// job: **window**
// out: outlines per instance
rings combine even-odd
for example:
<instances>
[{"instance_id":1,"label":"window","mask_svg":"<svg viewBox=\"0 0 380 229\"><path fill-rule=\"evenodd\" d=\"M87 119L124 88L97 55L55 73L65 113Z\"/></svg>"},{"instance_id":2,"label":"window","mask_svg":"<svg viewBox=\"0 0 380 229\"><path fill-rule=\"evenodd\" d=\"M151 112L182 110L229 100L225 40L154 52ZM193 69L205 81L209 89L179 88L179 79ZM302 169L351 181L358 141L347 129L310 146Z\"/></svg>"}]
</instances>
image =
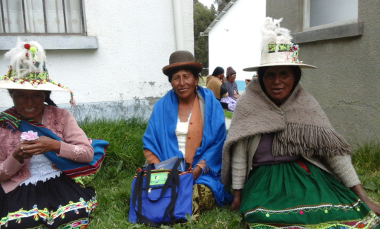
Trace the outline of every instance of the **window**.
<instances>
[{"instance_id":1,"label":"window","mask_svg":"<svg viewBox=\"0 0 380 229\"><path fill-rule=\"evenodd\" d=\"M304 25L305 29L313 27L326 25L329 24L335 24L333 25L342 24L348 21L353 21L358 19L358 0L305 0L305 16Z\"/></svg>"},{"instance_id":2,"label":"window","mask_svg":"<svg viewBox=\"0 0 380 229\"><path fill-rule=\"evenodd\" d=\"M0 0L0 35L31 35L29 34L37 35L41 34L56 35L86 35L84 18L83 1L81 0Z\"/></svg>"}]
</instances>

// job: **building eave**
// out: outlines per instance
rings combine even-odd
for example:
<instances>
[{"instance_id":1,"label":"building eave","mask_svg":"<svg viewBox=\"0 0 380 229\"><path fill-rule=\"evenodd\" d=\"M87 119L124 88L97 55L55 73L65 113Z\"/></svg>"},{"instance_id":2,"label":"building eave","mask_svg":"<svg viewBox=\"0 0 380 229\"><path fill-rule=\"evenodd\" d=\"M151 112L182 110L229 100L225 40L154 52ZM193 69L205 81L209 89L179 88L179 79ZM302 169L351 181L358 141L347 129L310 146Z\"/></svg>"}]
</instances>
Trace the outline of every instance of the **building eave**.
<instances>
[{"instance_id":1,"label":"building eave","mask_svg":"<svg viewBox=\"0 0 380 229\"><path fill-rule=\"evenodd\" d=\"M208 36L209 34L209 33L214 26L227 12L233 5L234 3L238 1L239 0L231 0L223 9L216 17L207 28L204 32L200 32L200 36Z\"/></svg>"}]
</instances>

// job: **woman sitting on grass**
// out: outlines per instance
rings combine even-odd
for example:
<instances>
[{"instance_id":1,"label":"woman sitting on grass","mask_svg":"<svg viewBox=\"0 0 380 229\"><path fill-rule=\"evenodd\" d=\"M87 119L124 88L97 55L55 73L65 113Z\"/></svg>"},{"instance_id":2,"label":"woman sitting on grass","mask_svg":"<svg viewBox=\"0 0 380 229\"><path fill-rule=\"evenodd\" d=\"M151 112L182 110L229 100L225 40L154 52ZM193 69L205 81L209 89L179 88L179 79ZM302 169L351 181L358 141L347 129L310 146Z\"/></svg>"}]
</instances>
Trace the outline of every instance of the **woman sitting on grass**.
<instances>
[{"instance_id":1,"label":"woman sitting on grass","mask_svg":"<svg viewBox=\"0 0 380 229\"><path fill-rule=\"evenodd\" d=\"M171 63L163 68L163 73L167 75L173 89L169 91L166 95L156 102L146 130L143 136L143 142L144 154L148 163L157 163L175 157L184 158L186 163L190 165L193 170L193 178L194 182L193 191L193 205L192 214L194 218L202 211L211 209L215 204L222 205L231 202L231 196L225 192L223 186L220 182L221 156L222 149L226 134L226 130L223 111L219 101L215 99L212 91L198 86L199 74L202 69L202 64L194 62L194 57L189 51L177 51L172 53L169 62Z\"/></svg>"},{"instance_id":2,"label":"woman sitting on grass","mask_svg":"<svg viewBox=\"0 0 380 229\"><path fill-rule=\"evenodd\" d=\"M64 174L59 168L71 165L77 162L87 163L93 161L94 151L85 134L68 110L58 108L50 98L51 90L70 91L63 86L51 83L45 65L45 52L37 42L23 43L19 42L18 46L4 55L13 61L7 75L3 76L0 81L0 88L7 89L13 101L14 107L0 113L0 228L86 228L89 222L89 215L97 205L95 189L82 187Z\"/></svg>"},{"instance_id":3,"label":"woman sitting on grass","mask_svg":"<svg viewBox=\"0 0 380 229\"><path fill-rule=\"evenodd\" d=\"M314 97L305 91L299 83L301 76L301 68L316 68L313 66L304 64L298 60L298 46L286 40L276 44L269 43L269 52L263 52L262 62L260 66L243 69L247 71L258 71L258 79L248 84L245 93L239 99L224 147L223 158L222 180L225 185L232 183L234 194L231 210L240 212L251 228L342 228L379 228L380 207L370 201L364 192L351 161L349 145L333 128L326 115ZM277 28L278 24L272 24L272 19L267 17L268 33L262 36L276 42L268 34L278 35L271 28ZM279 27L277 31L288 31ZM282 34L282 38L291 36Z\"/></svg>"}]
</instances>

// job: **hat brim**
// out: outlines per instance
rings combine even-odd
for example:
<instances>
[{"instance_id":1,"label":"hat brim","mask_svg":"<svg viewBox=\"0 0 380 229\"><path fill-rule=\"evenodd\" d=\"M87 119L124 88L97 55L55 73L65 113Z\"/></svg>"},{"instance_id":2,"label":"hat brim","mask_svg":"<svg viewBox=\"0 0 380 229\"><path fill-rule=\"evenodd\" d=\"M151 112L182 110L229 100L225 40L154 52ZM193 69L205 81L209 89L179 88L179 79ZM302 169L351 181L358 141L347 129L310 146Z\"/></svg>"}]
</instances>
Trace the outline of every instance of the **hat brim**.
<instances>
[{"instance_id":1,"label":"hat brim","mask_svg":"<svg viewBox=\"0 0 380 229\"><path fill-rule=\"evenodd\" d=\"M49 82L36 86L36 87L31 84L28 82L24 82L23 84L11 82L11 81L5 82L7 81L0 81L0 89L10 89L29 90L33 90L52 91L66 91L70 92L71 91L67 88L63 88L53 84Z\"/></svg>"},{"instance_id":2,"label":"hat brim","mask_svg":"<svg viewBox=\"0 0 380 229\"><path fill-rule=\"evenodd\" d=\"M180 63L175 63L165 66L162 70L165 75L169 76L174 71L182 69L192 69L198 72L199 74L202 70L202 65L201 63L193 62L178 62Z\"/></svg>"},{"instance_id":3,"label":"hat brim","mask_svg":"<svg viewBox=\"0 0 380 229\"><path fill-rule=\"evenodd\" d=\"M244 67L243 71L249 71L247 72L256 71L261 67L265 67L278 66L299 66L301 68L311 68L315 69L318 67L311 65L306 64L292 63L274 63L270 64L266 64L258 66L251 67L245 68Z\"/></svg>"}]
</instances>

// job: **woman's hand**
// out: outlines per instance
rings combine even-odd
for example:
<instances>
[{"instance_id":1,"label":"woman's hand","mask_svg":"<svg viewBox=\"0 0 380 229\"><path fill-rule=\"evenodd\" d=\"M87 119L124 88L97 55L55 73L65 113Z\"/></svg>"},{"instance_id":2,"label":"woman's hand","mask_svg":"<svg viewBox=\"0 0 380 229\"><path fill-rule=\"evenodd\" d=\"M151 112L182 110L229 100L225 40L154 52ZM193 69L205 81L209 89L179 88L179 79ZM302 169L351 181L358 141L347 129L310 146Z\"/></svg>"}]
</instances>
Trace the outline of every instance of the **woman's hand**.
<instances>
[{"instance_id":1,"label":"woman's hand","mask_svg":"<svg viewBox=\"0 0 380 229\"><path fill-rule=\"evenodd\" d=\"M199 166L195 166L192 172L193 174L193 181L194 181L201 175L202 171L202 170Z\"/></svg>"},{"instance_id":2,"label":"woman's hand","mask_svg":"<svg viewBox=\"0 0 380 229\"><path fill-rule=\"evenodd\" d=\"M237 190L234 190L234 195L233 200L231 204L230 211L238 211L240 207L241 201L241 192L240 188L239 190L235 189Z\"/></svg>"},{"instance_id":3,"label":"woman's hand","mask_svg":"<svg viewBox=\"0 0 380 229\"><path fill-rule=\"evenodd\" d=\"M369 207L371 211L375 213L375 214L379 216L380 214L380 207L369 200L364 191L361 185L360 184L355 186L354 186L350 188L358 197L359 198Z\"/></svg>"},{"instance_id":4,"label":"woman's hand","mask_svg":"<svg viewBox=\"0 0 380 229\"><path fill-rule=\"evenodd\" d=\"M380 207L369 200L365 201L363 201L370 209L370 210L376 214L376 215L380 216Z\"/></svg>"},{"instance_id":5,"label":"woman's hand","mask_svg":"<svg viewBox=\"0 0 380 229\"><path fill-rule=\"evenodd\" d=\"M31 155L29 158L34 155L42 154L51 151L58 153L59 153L60 149L61 142L57 140L55 140L45 136L42 136L38 138L39 139L28 141L23 141L20 145L20 150L22 150L23 154Z\"/></svg>"},{"instance_id":6,"label":"woman's hand","mask_svg":"<svg viewBox=\"0 0 380 229\"><path fill-rule=\"evenodd\" d=\"M33 155L33 154L25 152L23 149L24 146L26 146L22 143L18 145L17 145L13 153L12 154L13 157L22 164L24 163L24 159L28 159L32 157Z\"/></svg>"}]
</instances>

